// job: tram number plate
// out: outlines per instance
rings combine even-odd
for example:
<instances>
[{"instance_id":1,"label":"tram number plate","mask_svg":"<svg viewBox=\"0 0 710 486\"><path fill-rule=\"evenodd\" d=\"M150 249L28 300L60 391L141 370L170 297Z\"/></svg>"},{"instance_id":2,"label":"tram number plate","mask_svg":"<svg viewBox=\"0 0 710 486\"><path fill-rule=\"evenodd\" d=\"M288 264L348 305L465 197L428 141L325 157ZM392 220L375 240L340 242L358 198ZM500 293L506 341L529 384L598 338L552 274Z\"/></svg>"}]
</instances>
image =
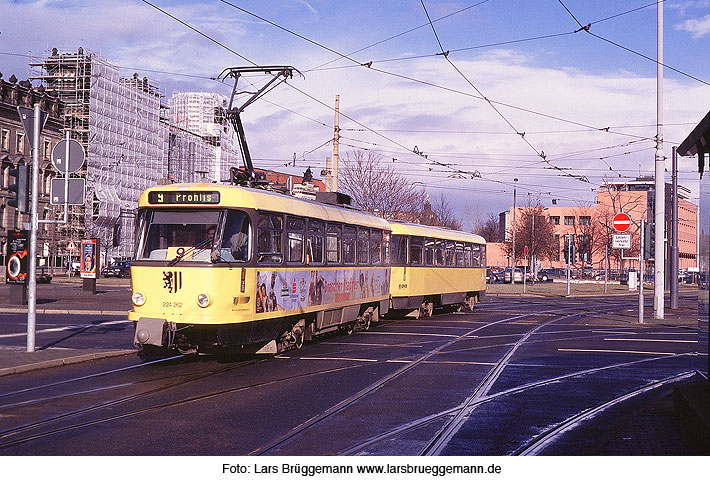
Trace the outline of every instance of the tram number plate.
<instances>
[{"instance_id":1,"label":"tram number plate","mask_svg":"<svg viewBox=\"0 0 710 486\"><path fill-rule=\"evenodd\" d=\"M163 308L181 308L183 307L183 303L181 302L176 302L164 301L163 304Z\"/></svg>"}]
</instances>

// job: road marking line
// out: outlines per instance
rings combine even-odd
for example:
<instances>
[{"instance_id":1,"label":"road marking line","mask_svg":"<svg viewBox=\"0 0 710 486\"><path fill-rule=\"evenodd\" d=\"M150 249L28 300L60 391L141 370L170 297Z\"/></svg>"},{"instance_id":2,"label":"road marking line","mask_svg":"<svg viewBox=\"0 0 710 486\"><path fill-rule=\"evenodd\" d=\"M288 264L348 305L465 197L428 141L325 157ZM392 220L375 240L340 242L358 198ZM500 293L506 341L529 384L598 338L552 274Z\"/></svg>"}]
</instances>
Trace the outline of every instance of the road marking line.
<instances>
[{"instance_id":1,"label":"road marking line","mask_svg":"<svg viewBox=\"0 0 710 486\"><path fill-rule=\"evenodd\" d=\"M428 333L411 333L389 332L371 331L367 334L374 335L392 335L415 336L423 336L446 337L451 337L455 338L462 337L459 335L442 334Z\"/></svg>"},{"instance_id":2,"label":"road marking line","mask_svg":"<svg viewBox=\"0 0 710 486\"><path fill-rule=\"evenodd\" d=\"M627 350L590 349L562 348L558 348L558 352L586 352L593 353L593 352L606 353L636 354L659 355L675 355L678 353L660 352L654 352Z\"/></svg>"},{"instance_id":3,"label":"road marking line","mask_svg":"<svg viewBox=\"0 0 710 486\"><path fill-rule=\"evenodd\" d=\"M38 334L45 333L60 332L72 330L78 330L87 328L118 324L123 323L130 323L133 321L123 320L117 321L108 321L95 324L79 325L65 326L57 328L38 329L36 332ZM0 339L5 338L19 337L26 336L28 332L25 332L0 335Z\"/></svg>"},{"instance_id":4,"label":"road marking line","mask_svg":"<svg viewBox=\"0 0 710 486\"><path fill-rule=\"evenodd\" d=\"M674 340L652 339L648 339L626 338L604 338L605 341L625 341L648 342L654 342L677 343L698 343L698 340Z\"/></svg>"},{"instance_id":5,"label":"road marking line","mask_svg":"<svg viewBox=\"0 0 710 486\"><path fill-rule=\"evenodd\" d=\"M296 359L305 360L329 360L348 361L371 362L377 362L380 360L372 359L353 358L339 357L300 357Z\"/></svg>"}]
</instances>

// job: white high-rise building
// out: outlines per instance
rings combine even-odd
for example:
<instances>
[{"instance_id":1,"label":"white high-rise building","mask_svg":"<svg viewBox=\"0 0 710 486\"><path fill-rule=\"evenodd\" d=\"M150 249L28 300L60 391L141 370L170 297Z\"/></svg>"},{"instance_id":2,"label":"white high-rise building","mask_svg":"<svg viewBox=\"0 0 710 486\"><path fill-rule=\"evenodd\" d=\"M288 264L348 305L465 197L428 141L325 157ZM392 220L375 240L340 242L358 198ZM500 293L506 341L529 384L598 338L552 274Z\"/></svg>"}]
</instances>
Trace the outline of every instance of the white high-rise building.
<instances>
[{"instance_id":1,"label":"white high-rise building","mask_svg":"<svg viewBox=\"0 0 710 486\"><path fill-rule=\"evenodd\" d=\"M225 117L228 102L227 98L217 93L200 92L175 93L169 100L170 118L171 125L196 135L215 147L214 163L206 164L200 164L198 160L196 164L205 166L207 173L202 175L206 181L217 182L229 180L231 167L238 167L240 163L238 152L238 141L236 133L231 124Z\"/></svg>"}]
</instances>

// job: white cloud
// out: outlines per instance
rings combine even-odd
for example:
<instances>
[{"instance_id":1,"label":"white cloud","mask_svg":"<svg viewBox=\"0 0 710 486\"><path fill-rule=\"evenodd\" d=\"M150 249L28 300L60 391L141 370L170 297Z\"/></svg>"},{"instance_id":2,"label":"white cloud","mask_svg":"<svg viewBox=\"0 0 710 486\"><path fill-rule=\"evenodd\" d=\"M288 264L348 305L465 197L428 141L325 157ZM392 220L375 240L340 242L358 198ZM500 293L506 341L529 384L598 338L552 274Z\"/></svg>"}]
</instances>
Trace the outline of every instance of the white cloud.
<instances>
[{"instance_id":1,"label":"white cloud","mask_svg":"<svg viewBox=\"0 0 710 486\"><path fill-rule=\"evenodd\" d=\"M698 19L690 19L674 26L676 30L688 32L694 39L698 39L710 34L710 14Z\"/></svg>"}]
</instances>

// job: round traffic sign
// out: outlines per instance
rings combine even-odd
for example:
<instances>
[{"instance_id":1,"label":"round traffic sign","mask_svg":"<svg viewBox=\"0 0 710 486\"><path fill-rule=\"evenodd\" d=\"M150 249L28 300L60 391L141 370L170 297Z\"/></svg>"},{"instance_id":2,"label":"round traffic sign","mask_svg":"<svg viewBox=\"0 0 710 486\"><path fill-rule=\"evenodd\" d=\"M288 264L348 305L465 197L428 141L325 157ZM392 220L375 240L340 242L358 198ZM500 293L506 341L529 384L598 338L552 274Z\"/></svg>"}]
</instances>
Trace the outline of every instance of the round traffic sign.
<instances>
[{"instance_id":1,"label":"round traffic sign","mask_svg":"<svg viewBox=\"0 0 710 486\"><path fill-rule=\"evenodd\" d=\"M629 215L623 212L615 215L613 219L612 223L614 230L621 232L625 232L630 228L631 224L631 219Z\"/></svg>"},{"instance_id":2,"label":"round traffic sign","mask_svg":"<svg viewBox=\"0 0 710 486\"><path fill-rule=\"evenodd\" d=\"M84 163L85 153L83 146L77 141L73 139L69 139L69 149L68 168L67 170L66 153L67 141L63 140L59 141L52 150L51 159L56 169L61 173L68 171L69 173L73 173L79 170Z\"/></svg>"}]
</instances>

